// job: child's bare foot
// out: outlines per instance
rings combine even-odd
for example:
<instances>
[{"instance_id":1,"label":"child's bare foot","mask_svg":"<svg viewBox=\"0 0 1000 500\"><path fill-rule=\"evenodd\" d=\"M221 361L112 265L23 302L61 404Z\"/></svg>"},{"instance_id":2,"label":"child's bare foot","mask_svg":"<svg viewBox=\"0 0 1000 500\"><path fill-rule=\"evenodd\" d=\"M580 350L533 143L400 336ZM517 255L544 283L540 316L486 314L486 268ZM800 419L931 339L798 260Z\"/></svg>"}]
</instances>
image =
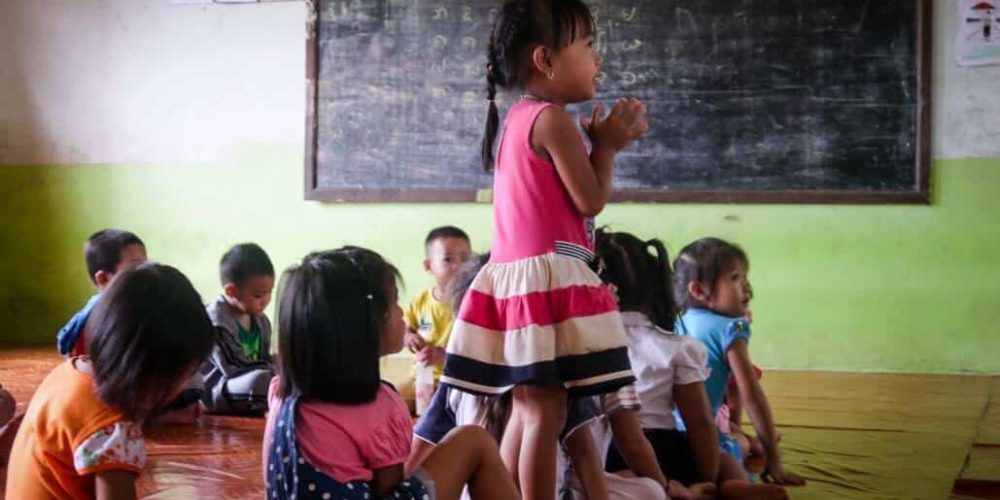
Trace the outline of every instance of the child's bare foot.
<instances>
[{"instance_id":1,"label":"child's bare foot","mask_svg":"<svg viewBox=\"0 0 1000 500\"><path fill-rule=\"evenodd\" d=\"M667 495L670 499L685 500L695 500L690 490L677 481L673 480L669 480L668 483Z\"/></svg>"},{"instance_id":2,"label":"child's bare foot","mask_svg":"<svg viewBox=\"0 0 1000 500\"><path fill-rule=\"evenodd\" d=\"M687 489L690 493L690 497L694 500L711 500L715 498L717 490L716 485L713 483L707 482L691 484ZM668 496L673 498L675 497L668 492Z\"/></svg>"},{"instance_id":3,"label":"child's bare foot","mask_svg":"<svg viewBox=\"0 0 1000 500\"><path fill-rule=\"evenodd\" d=\"M779 466L778 467L765 469L761 474L761 479L767 482L780 485L795 486L801 486L805 484L805 479L797 474L783 469L783 467Z\"/></svg>"},{"instance_id":4,"label":"child's bare foot","mask_svg":"<svg viewBox=\"0 0 1000 500\"><path fill-rule=\"evenodd\" d=\"M722 483L721 490L722 498L729 499L752 500L786 500L790 497L784 487L773 484L757 484L751 483L741 480L732 480Z\"/></svg>"}]
</instances>

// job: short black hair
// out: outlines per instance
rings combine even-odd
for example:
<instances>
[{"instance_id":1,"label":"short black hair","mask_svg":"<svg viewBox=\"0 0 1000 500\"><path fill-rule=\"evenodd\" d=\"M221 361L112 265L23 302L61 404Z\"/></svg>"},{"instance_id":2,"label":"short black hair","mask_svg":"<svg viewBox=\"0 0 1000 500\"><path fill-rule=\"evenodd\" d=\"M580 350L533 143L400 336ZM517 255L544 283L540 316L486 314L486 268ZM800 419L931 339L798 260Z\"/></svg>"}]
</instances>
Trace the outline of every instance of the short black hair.
<instances>
[{"instance_id":1,"label":"short black hair","mask_svg":"<svg viewBox=\"0 0 1000 500\"><path fill-rule=\"evenodd\" d=\"M275 272L271 261L265 251L258 245L254 243L242 243L233 246L224 254L220 262L220 279L223 286L228 283L232 283L241 287L247 279L256 276L274 276Z\"/></svg>"},{"instance_id":2,"label":"short black hair","mask_svg":"<svg viewBox=\"0 0 1000 500\"><path fill-rule=\"evenodd\" d=\"M605 228L601 228L596 232L595 245L595 253L600 263L601 279L606 282L614 284L617 288L621 311L638 311L647 315L653 323L663 329L672 331L678 312L678 308L673 292L672 274L668 252L660 239L642 240L634 235L626 232L612 232Z\"/></svg>"},{"instance_id":3,"label":"short black hair","mask_svg":"<svg viewBox=\"0 0 1000 500\"><path fill-rule=\"evenodd\" d=\"M301 262L284 273L279 287L278 320L280 368L280 392L283 398L296 394L321 401L343 404L364 404L374 400L381 384L379 361L381 331L389 310L398 298L393 291L399 279L398 270L373 251L347 245L339 249L308 254Z\"/></svg>"},{"instance_id":4,"label":"short black hair","mask_svg":"<svg viewBox=\"0 0 1000 500\"><path fill-rule=\"evenodd\" d=\"M92 362L97 396L105 403L130 419L141 419L150 408L143 407L151 401L165 404L171 390L201 364L213 346L215 333L198 293L187 278L175 268L153 263L147 263L124 272L104 291L92 316L88 321L87 352Z\"/></svg>"},{"instance_id":5,"label":"short black hair","mask_svg":"<svg viewBox=\"0 0 1000 500\"><path fill-rule=\"evenodd\" d=\"M116 271L121 259L122 250L126 247L132 245L139 245L145 247L144 243L138 236L131 232L117 229L104 229L93 234L88 238L84 246L85 259L90 280L96 284L95 276L99 270L111 274Z\"/></svg>"},{"instance_id":6,"label":"short black hair","mask_svg":"<svg viewBox=\"0 0 1000 500\"><path fill-rule=\"evenodd\" d=\"M487 252L474 257L462 265L450 281L447 288L447 297L452 309L453 314L457 317L465 297L473 282L479 272L489 261L492 253L488 251Z\"/></svg>"},{"instance_id":7,"label":"short black hair","mask_svg":"<svg viewBox=\"0 0 1000 500\"><path fill-rule=\"evenodd\" d=\"M685 311L690 308L704 306L689 293L688 286L689 282L697 282L711 289L727 267L738 261L749 271L749 261L745 252L737 245L715 237L708 237L697 240L683 248L674 262L674 289L681 311Z\"/></svg>"},{"instance_id":8,"label":"short black hair","mask_svg":"<svg viewBox=\"0 0 1000 500\"><path fill-rule=\"evenodd\" d=\"M425 249L431 245L435 240L446 238L456 238L464 240L470 243L472 242L466 232L457 227L448 225L450 226L443 226L432 229L425 238Z\"/></svg>"}]
</instances>

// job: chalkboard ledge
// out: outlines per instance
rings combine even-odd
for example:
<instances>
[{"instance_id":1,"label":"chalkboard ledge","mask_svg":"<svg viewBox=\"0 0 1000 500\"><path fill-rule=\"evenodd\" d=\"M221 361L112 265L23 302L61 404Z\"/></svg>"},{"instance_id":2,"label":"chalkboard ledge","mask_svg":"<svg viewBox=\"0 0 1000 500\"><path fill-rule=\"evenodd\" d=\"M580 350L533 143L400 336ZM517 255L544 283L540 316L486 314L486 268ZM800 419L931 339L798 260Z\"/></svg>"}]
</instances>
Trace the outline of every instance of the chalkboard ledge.
<instances>
[{"instance_id":1,"label":"chalkboard ledge","mask_svg":"<svg viewBox=\"0 0 1000 500\"><path fill-rule=\"evenodd\" d=\"M894 192L862 191L675 191L649 190L616 190L610 199L614 203L685 203L728 204L734 203L759 204L930 204L930 192L925 189L916 191ZM492 202L492 191L488 189L475 190L459 189L323 189L307 188L305 194L306 200L331 202L354 203L488 203Z\"/></svg>"}]
</instances>

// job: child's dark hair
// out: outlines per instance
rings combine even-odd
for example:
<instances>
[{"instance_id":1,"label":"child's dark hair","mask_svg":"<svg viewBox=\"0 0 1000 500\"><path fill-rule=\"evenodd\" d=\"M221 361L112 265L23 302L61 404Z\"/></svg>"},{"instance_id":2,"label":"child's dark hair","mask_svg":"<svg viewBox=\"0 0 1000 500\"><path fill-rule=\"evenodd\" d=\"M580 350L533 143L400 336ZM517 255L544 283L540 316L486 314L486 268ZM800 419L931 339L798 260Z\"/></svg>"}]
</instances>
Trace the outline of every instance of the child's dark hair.
<instances>
[{"instance_id":1,"label":"child's dark hair","mask_svg":"<svg viewBox=\"0 0 1000 500\"><path fill-rule=\"evenodd\" d=\"M745 268L749 269L749 262L745 252L739 246L718 238L708 237L697 240L683 248L674 262L674 290L682 311L703 305L689 293L688 286L689 282L697 282L711 289L727 268L735 262L741 262Z\"/></svg>"},{"instance_id":2,"label":"child's dark hair","mask_svg":"<svg viewBox=\"0 0 1000 500\"><path fill-rule=\"evenodd\" d=\"M619 297L620 308L624 311L638 311L646 314L655 325L667 330L673 330L678 311L677 304L672 292L672 275L668 253L662 241L655 239L644 241L629 233L621 232L610 232L604 227L596 232L595 253L601 265L601 279L616 286Z\"/></svg>"},{"instance_id":3,"label":"child's dark hair","mask_svg":"<svg viewBox=\"0 0 1000 500\"><path fill-rule=\"evenodd\" d=\"M425 239L425 248L429 246L436 240L446 238L455 238L464 240L467 242L472 242L466 232L459 228L450 225L448 226L443 226L432 229L427 235Z\"/></svg>"},{"instance_id":4,"label":"child's dark hair","mask_svg":"<svg viewBox=\"0 0 1000 500\"><path fill-rule=\"evenodd\" d=\"M447 299L452 307L453 314L457 315L467 292L478 273L489 260L491 255L488 250L486 253L475 256L468 261L457 271L448 284L447 295Z\"/></svg>"},{"instance_id":5,"label":"child's dark hair","mask_svg":"<svg viewBox=\"0 0 1000 500\"><path fill-rule=\"evenodd\" d=\"M92 362L97 395L104 402L130 419L136 420L144 416L150 404L165 404L171 390L192 374L210 352L215 338L215 332L198 293L187 278L175 268L153 263L147 263L121 273L102 294L101 299L88 323L87 352Z\"/></svg>"},{"instance_id":6,"label":"child's dark hair","mask_svg":"<svg viewBox=\"0 0 1000 500\"><path fill-rule=\"evenodd\" d=\"M280 369L280 392L283 398L295 395L339 404L362 404L374 401L381 383L379 364L380 332L390 307L396 303L395 284L399 279L399 272L378 254L366 249L347 246L339 249L308 254L301 263L285 271L279 291L278 322Z\"/></svg>"},{"instance_id":7,"label":"child's dark hair","mask_svg":"<svg viewBox=\"0 0 1000 500\"><path fill-rule=\"evenodd\" d=\"M121 253L124 248L131 245L145 246L141 239L133 233L127 231L115 229L105 229L95 233L89 237L84 246L85 259L90 280L96 284L95 276L98 271L104 271L110 274L114 273L121 260Z\"/></svg>"},{"instance_id":8,"label":"child's dark hair","mask_svg":"<svg viewBox=\"0 0 1000 500\"><path fill-rule=\"evenodd\" d=\"M497 87L517 87L525 84L528 73L527 59L536 45L543 45L556 49L562 49L577 39L595 31L593 17L587 5L579 0L507 0L500 9L492 29L488 46L487 77L488 113L485 131L481 147L482 164L486 172L492 172L494 164L493 149L499 126L499 115L495 100ZM582 25L585 29L579 30Z\"/></svg>"},{"instance_id":9,"label":"child's dark hair","mask_svg":"<svg viewBox=\"0 0 1000 500\"><path fill-rule=\"evenodd\" d=\"M457 316L466 295L472 283L479 272L490 260L490 251L477 256L464 264L451 280L448 289L448 300L451 304L453 313ZM499 443L503 434L512 409L511 391L500 395L484 397L483 404L485 410L480 425Z\"/></svg>"},{"instance_id":10,"label":"child's dark hair","mask_svg":"<svg viewBox=\"0 0 1000 500\"><path fill-rule=\"evenodd\" d=\"M271 261L265 251L258 245L254 243L243 243L232 246L223 256L220 262L220 278L222 284L232 283L241 287L247 279L256 276L274 276L275 272Z\"/></svg>"}]
</instances>

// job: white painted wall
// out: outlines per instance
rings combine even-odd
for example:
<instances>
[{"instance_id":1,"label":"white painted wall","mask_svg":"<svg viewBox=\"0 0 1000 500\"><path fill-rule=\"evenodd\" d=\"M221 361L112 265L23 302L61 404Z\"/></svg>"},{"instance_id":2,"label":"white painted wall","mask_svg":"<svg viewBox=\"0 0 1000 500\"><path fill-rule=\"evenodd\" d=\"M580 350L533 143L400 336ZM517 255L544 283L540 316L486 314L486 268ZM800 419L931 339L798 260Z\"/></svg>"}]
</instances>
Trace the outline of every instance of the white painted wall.
<instances>
[{"instance_id":1,"label":"white painted wall","mask_svg":"<svg viewBox=\"0 0 1000 500\"><path fill-rule=\"evenodd\" d=\"M255 142L301 144L304 128L305 2L291 2L233 5L170 5L168 0L1 0L0 5L0 157L0 164L204 161L229 157L236 149Z\"/></svg>"},{"instance_id":2,"label":"white painted wall","mask_svg":"<svg viewBox=\"0 0 1000 500\"><path fill-rule=\"evenodd\" d=\"M957 67L954 37L957 13L955 0L936 0L934 26L935 31L933 81L934 86L932 116L934 157L941 158L982 157L1000 157L1000 65L966 68Z\"/></svg>"},{"instance_id":3,"label":"white painted wall","mask_svg":"<svg viewBox=\"0 0 1000 500\"><path fill-rule=\"evenodd\" d=\"M170 6L168 0L0 0L0 155L0 164L122 163L143 162L207 161L225 158L252 142L302 144L304 124L304 36L305 2L247 4ZM955 21L954 0L937 0L935 10L933 145L934 157L1000 157L1000 66L960 69L954 62L952 32Z\"/></svg>"}]
</instances>

